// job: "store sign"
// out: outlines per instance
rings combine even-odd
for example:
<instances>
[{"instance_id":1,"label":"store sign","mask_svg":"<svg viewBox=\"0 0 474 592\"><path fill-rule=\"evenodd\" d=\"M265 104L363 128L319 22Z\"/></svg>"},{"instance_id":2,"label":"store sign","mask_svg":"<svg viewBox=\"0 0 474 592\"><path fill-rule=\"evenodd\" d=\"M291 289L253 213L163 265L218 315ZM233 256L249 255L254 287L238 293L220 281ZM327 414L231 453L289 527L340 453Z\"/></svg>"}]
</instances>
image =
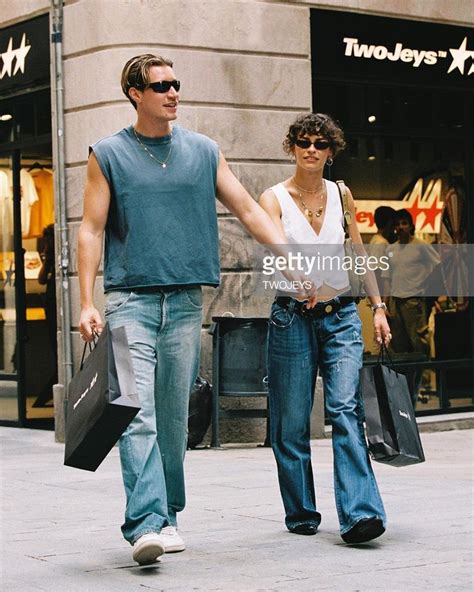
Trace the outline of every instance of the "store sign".
<instances>
[{"instance_id":1,"label":"store sign","mask_svg":"<svg viewBox=\"0 0 474 592\"><path fill-rule=\"evenodd\" d=\"M343 42L346 46L344 55L350 57L383 60L389 60L393 62L400 61L407 63L416 68L423 64L428 65L433 65L437 64L439 59L445 59L449 57L447 51L441 50L432 51L413 49L404 47L402 43L397 43L393 50L381 45L373 45L361 44L358 39L352 38L344 38ZM459 48L449 48L449 52L451 56L451 61L447 70L448 74L458 69L463 75L465 71L466 61L471 64L469 71L466 67L467 76L474 73L474 51L467 51L467 35L463 40Z\"/></svg>"},{"instance_id":2,"label":"store sign","mask_svg":"<svg viewBox=\"0 0 474 592\"><path fill-rule=\"evenodd\" d=\"M50 78L49 24L48 14L17 25L0 30L0 95L20 88L48 83Z\"/></svg>"},{"instance_id":3,"label":"store sign","mask_svg":"<svg viewBox=\"0 0 474 592\"><path fill-rule=\"evenodd\" d=\"M406 194L402 200L355 200L356 212L356 219L360 233L376 233L377 229L375 224L374 217L375 210L380 206L389 206L396 210L405 209L411 213L415 226L416 232L429 233L440 233L441 219L443 209L442 190L443 184L442 179L431 179L425 184L423 178L419 178L416 182L411 190Z\"/></svg>"},{"instance_id":4,"label":"store sign","mask_svg":"<svg viewBox=\"0 0 474 592\"><path fill-rule=\"evenodd\" d=\"M335 11L312 9L311 14L312 53L315 74L342 78L375 79L379 82L387 82L414 83L418 85L452 84L458 86L471 86L474 79L474 30L470 28L373 16Z\"/></svg>"}]
</instances>

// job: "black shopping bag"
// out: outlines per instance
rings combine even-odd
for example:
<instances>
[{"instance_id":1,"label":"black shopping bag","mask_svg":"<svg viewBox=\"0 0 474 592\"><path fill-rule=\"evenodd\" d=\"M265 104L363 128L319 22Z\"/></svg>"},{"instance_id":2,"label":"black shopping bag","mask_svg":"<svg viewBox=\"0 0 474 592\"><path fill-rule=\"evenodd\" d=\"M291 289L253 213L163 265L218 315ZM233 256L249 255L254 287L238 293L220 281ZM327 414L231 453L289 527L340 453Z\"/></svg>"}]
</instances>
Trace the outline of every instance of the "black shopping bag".
<instances>
[{"instance_id":1,"label":"black shopping bag","mask_svg":"<svg viewBox=\"0 0 474 592\"><path fill-rule=\"evenodd\" d=\"M424 462L425 459L406 378L403 374L398 373L391 367L380 361L374 366L368 366L361 369L360 374L360 385L365 408L366 428L369 450L373 460L399 467Z\"/></svg>"},{"instance_id":2,"label":"black shopping bag","mask_svg":"<svg viewBox=\"0 0 474 592\"><path fill-rule=\"evenodd\" d=\"M140 409L136 385L125 328L121 327L112 329L106 324L96 344L79 371L70 382L66 416L66 441L64 465L91 471L95 471L113 447L121 435Z\"/></svg>"},{"instance_id":3,"label":"black shopping bag","mask_svg":"<svg viewBox=\"0 0 474 592\"><path fill-rule=\"evenodd\" d=\"M188 438L187 447L194 450L203 440L211 422L212 410L212 387L206 379L198 376L191 390L189 404L188 427Z\"/></svg>"}]
</instances>

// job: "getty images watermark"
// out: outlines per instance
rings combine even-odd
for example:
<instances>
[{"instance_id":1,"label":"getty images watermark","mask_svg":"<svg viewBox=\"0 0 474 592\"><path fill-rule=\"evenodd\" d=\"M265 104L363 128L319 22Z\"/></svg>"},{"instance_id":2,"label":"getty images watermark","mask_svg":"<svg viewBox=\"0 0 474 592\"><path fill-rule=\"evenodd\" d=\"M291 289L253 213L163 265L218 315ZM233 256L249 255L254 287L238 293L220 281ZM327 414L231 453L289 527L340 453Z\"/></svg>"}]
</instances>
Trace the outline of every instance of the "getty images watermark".
<instances>
[{"instance_id":1,"label":"getty images watermark","mask_svg":"<svg viewBox=\"0 0 474 592\"><path fill-rule=\"evenodd\" d=\"M264 288L283 291L290 290L308 289L312 286L310 280L317 279L330 273L333 279L347 277L347 272L352 271L355 275L363 276L369 271L387 272L390 268L391 255L350 255L342 253L338 254L323 254L319 251L313 255L307 255L300 251L295 252L290 251L285 255L265 255L262 260L262 273L266 276L274 276L280 271L283 275L286 271L309 279L290 280L286 278L277 279L263 279Z\"/></svg>"},{"instance_id":2,"label":"getty images watermark","mask_svg":"<svg viewBox=\"0 0 474 592\"><path fill-rule=\"evenodd\" d=\"M311 282L317 286L324 284L340 289L350 284L352 289L354 276L362 278L363 290L367 295L380 293L383 288L385 295L407 298L417 296L436 297L440 296L465 297L474 296L474 244L432 244L417 242L407 244L377 245L369 244L352 246L352 252L340 244L291 244L274 246L264 245L252 245L252 290L258 292L292 292L311 288Z\"/></svg>"}]
</instances>

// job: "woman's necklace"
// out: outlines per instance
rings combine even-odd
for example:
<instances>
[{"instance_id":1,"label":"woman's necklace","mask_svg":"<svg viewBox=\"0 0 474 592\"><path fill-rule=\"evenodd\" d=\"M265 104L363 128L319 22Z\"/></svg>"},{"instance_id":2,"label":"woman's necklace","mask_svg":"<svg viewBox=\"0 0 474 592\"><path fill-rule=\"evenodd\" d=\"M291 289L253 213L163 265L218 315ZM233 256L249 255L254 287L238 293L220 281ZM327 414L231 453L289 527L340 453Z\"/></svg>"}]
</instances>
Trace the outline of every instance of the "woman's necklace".
<instances>
[{"instance_id":1,"label":"woman's necklace","mask_svg":"<svg viewBox=\"0 0 474 592\"><path fill-rule=\"evenodd\" d=\"M294 176L292 178L293 182L298 191L298 196L301 207L305 216L311 224L313 220L313 216L320 218L324 210L323 202L326 189L324 182L322 182L321 186L314 190L308 190L301 187L296 183ZM303 200L302 196L301 191L311 194L315 194L320 197L321 205L314 210L310 209Z\"/></svg>"},{"instance_id":2,"label":"woman's necklace","mask_svg":"<svg viewBox=\"0 0 474 592\"><path fill-rule=\"evenodd\" d=\"M139 138L135 129L135 127L133 127L134 134L137 141L140 145L151 158L160 164L162 168L166 168L167 166L167 162L169 161L171 154L173 146L172 141L172 137L171 135L170 144L170 148L167 156L165 160L163 161L159 160L148 148Z\"/></svg>"}]
</instances>

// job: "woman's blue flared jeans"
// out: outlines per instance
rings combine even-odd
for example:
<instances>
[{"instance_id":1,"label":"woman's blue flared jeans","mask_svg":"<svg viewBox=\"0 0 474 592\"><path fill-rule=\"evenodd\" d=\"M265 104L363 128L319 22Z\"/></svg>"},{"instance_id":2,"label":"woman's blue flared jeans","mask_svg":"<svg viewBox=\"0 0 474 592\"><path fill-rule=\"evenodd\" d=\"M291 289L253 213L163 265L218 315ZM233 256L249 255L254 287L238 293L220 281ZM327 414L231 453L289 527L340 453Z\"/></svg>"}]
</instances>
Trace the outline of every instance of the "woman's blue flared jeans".
<instances>
[{"instance_id":1,"label":"woman's blue flared jeans","mask_svg":"<svg viewBox=\"0 0 474 592\"><path fill-rule=\"evenodd\" d=\"M386 519L383 505L369 459L363 426L364 415L359 390L359 372L362 362L363 344L361 336L361 324L355 303L348 304L335 313L319 318L304 317L275 303L271 311L268 340L268 369L271 441L277 464L280 489L286 514L285 522L289 530L300 524L319 525L321 517L317 507L311 461L310 436L310 420L316 376L319 369L324 385L326 410L332 426L335 498L341 534L347 533L360 519L378 517L385 523Z\"/></svg>"},{"instance_id":2,"label":"woman's blue flared jeans","mask_svg":"<svg viewBox=\"0 0 474 592\"><path fill-rule=\"evenodd\" d=\"M177 524L176 514L185 507L185 490L183 464L187 442L187 426L189 394L198 372L202 314L202 288L194 287L168 291L157 290L115 291L106 294L106 318L111 327L124 326L127 333L141 409L120 439L120 455L126 498L125 521L121 529L126 540L133 544L143 534L160 531L164 526Z\"/></svg>"}]
</instances>

